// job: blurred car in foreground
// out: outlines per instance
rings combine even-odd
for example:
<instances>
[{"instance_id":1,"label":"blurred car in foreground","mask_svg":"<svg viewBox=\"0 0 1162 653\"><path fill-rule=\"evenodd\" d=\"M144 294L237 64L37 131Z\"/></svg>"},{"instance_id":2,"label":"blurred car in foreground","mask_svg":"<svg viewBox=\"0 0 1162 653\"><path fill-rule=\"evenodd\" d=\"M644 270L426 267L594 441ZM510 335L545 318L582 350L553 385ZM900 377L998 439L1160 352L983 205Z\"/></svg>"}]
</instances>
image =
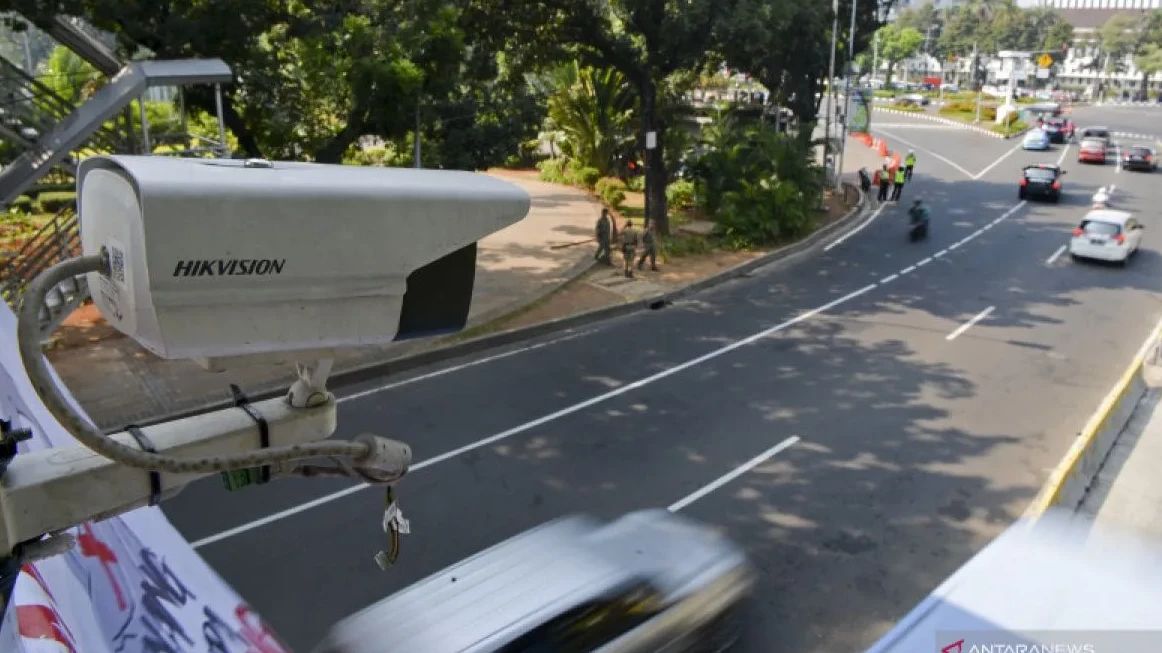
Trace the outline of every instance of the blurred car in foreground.
<instances>
[{"instance_id":1,"label":"blurred car in foreground","mask_svg":"<svg viewBox=\"0 0 1162 653\"><path fill-rule=\"evenodd\" d=\"M1032 129L1024 137L1022 145L1023 149L1028 150L1046 150L1050 149L1050 142L1048 134L1043 129Z\"/></svg>"},{"instance_id":2,"label":"blurred car in foreground","mask_svg":"<svg viewBox=\"0 0 1162 653\"><path fill-rule=\"evenodd\" d=\"M737 610L751 589L753 572L742 551L709 528L663 509L634 512L608 524L587 516L569 516L532 529L447 568L337 623L316 651L320 653L382 653L388 651L415 653L477 653L701 651L725 651L737 637Z\"/></svg>"},{"instance_id":3,"label":"blurred car in foreground","mask_svg":"<svg viewBox=\"0 0 1162 653\"><path fill-rule=\"evenodd\" d=\"M1082 652L1154 653L1162 648L1162 542L1140 533L1093 523L1065 509L1053 509L1037 520L1023 519L1010 527L946 579L866 651L870 653L960 652Z\"/></svg>"},{"instance_id":4,"label":"blurred car in foreground","mask_svg":"<svg viewBox=\"0 0 1162 653\"><path fill-rule=\"evenodd\" d=\"M1081 141L1078 154L1078 162L1099 163L1104 164L1106 161L1106 155L1107 147L1104 141L1097 139L1086 139Z\"/></svg>"},{"instance_id":5,"label":"blurred car in foreground","mask_svg":"<svg viewBox=\"0 0 1162 653\"><path fill-rule=\"evenodd\" d=\"M1125 150L1123 154L1122 167L1127 170L1139 170L1149 172L1153 172L1157 169L1156 154L1151 147L1144 145L1133 145Z\"/></svg>"},{"instance_id":6,"label":"blurred car in foreground","mask_svg":"<svg viewBox=\"0 0 1162 653\"><path fill-rule=\"evenodd\" d=\"M1059 167L1051 164L1038 164L1024 167L1019 185L1019 199L1029 199L1034 198L1047 199L1053 202L1059 202L1062 185L1060 179L1066 172Z\"/></svg>"},{"instance_id":7,"label":"blurred car in foreground","mask_svg":"<svg viewBox=\"0 0 1162 653\"><path fill-rule=\"evenodd\" d=\"M925 106L930 103L930 99L925 95L918 93L910 93L895 97L895 103Z\"/></svg>"},{"instance_id":8,"label":"blurred car in foreground","mask_svg":"<svg viewBox=\"0 0 1162 653\"><path fill-rule=\"evenodd\" d=\"M1137 250L1141 242L1144 226L1128 212L1108 209L1091 210L1073 231L1069 246L1070 255L1075 258L1086 258L1125 263Z\"/></svg>"}]
</instances>

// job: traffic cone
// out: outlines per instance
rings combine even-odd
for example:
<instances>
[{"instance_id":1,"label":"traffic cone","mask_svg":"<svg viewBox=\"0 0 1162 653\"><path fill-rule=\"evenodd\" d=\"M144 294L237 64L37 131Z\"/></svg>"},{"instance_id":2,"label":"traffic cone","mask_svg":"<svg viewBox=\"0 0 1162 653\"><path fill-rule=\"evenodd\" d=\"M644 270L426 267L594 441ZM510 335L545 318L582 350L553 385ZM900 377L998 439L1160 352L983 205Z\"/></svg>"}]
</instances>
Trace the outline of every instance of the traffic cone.
<instances>
[{"instance_id":1,"label":"traffic cone","mask_svg":"<svg viewBox=\"0 0 1162 653\"><path fill-rule=\"evenodd\" d=\"M878 144L877 150L880 156L888 156L889 152L886 143L881 139Z\"/></svg>"}]
</instances>

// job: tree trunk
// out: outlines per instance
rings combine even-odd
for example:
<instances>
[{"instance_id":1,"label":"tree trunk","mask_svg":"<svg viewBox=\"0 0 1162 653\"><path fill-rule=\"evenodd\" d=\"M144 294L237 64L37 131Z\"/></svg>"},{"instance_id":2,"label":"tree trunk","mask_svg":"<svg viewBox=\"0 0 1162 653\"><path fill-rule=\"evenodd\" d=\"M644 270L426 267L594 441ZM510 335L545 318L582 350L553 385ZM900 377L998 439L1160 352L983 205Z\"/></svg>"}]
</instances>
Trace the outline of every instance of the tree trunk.
<instances>
[{"instance_id":1,"label":"tree trunk","mask_svg":"<svg viewBox=\"0 0 1162 653\"><path fill-rule=\"evenodd\" d=\"M642 113L643 146L648 144L647 136L651 131L656 133L656 147L645 149L645 185L646 221L652 223L660 235L668 235L669 231L666 192L667 175L663 150L663 140L664 130L657 119L656 98L657 90L655 82L648 73L643 75L639 90L641 95Z\"/></svg>"},{"instance_id":2,"label":"tree trunk","mask_svg":"<svg viewBox=\"0 0 1162 653\"><path fill-rule=\"evenodd\" d=\"M1151 73L1145 71L1142 75L1140 95L1140 99L1144 102L1147 98L1148 90L1148 81Z\"/></svg>"},{"instance_id":3,"label":"tree trunk","mask_svg":"<svg viewBox=\"0 0 1162 653\"><path fill-rule=\"evenodd\" d=\"M341 163L343 155L347 150L359 137L363 129L362 121L350 118L347 125L322 146L314 152L314 160L319 163Z\"/></svg>"},{"instance_id":4,"label":"tree trunk","mask_svg":"<svg viewBox=\"0 0 1162 653\"><path fill-rule=\"evenodd\" d=\"M885 79L883 88L886 89L892 85L892 81L895 62L889 60L887 62L887 66L885 75Z\"/></svg>"}]
</instances>

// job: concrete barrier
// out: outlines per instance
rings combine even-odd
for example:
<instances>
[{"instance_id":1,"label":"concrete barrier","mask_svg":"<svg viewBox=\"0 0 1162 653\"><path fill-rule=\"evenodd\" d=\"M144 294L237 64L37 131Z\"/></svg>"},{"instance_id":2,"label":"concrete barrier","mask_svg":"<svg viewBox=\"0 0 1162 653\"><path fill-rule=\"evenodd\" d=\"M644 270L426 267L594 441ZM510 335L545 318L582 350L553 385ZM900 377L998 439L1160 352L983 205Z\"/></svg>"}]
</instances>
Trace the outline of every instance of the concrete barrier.
<instances>
[{"instance_id":1,"label":"concrete barrier","mask_svg":"<svg viewBox=\"0 0 1162 653\"><path fill-rule=\"evenodd\" d=\"M1158 383L1159 337L1162 333L1162 322L1159 321L1120 378L1091 416L1026 512L1025 517L1039 518L1052 508L1061 508L1072 511L1080 505L1110 450L1129 420L1135 407L1148 388Z\"/></svg>"}]
</instances>

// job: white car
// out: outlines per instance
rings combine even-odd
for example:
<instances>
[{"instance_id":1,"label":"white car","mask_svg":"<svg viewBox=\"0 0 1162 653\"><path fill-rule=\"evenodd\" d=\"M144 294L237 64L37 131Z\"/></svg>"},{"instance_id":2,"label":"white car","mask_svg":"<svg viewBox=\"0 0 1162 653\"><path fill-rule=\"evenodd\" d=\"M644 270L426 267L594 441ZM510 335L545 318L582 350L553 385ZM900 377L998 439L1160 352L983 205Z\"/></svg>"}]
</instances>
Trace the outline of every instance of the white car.
<instances>
[{"instance_id":1,"label":"white car","mask_svg":"<svg viewBox=\"0 0 1162 653\"><path fill-rule=\"evenodd\" d=\"M1023 149L1028 150L1050 150L1050 142L1048 134L1044 130L1038 129L1033 129L1026 134L1023 141Z\"/></svg>"},{"instance_id":2,"label":"white car","mask_svg":"<svg viewBox=\"0 0 1162 653\"><path fill-rule=\"evenodd\" d=\"M1144 226L1128 212L1106 209L1089 211L1075 230L1074 228L1069 245L1069 251L1072 257L1094 259L1124 263L1136 252L1140 245Z\"/></svg>"}]
</instances>

